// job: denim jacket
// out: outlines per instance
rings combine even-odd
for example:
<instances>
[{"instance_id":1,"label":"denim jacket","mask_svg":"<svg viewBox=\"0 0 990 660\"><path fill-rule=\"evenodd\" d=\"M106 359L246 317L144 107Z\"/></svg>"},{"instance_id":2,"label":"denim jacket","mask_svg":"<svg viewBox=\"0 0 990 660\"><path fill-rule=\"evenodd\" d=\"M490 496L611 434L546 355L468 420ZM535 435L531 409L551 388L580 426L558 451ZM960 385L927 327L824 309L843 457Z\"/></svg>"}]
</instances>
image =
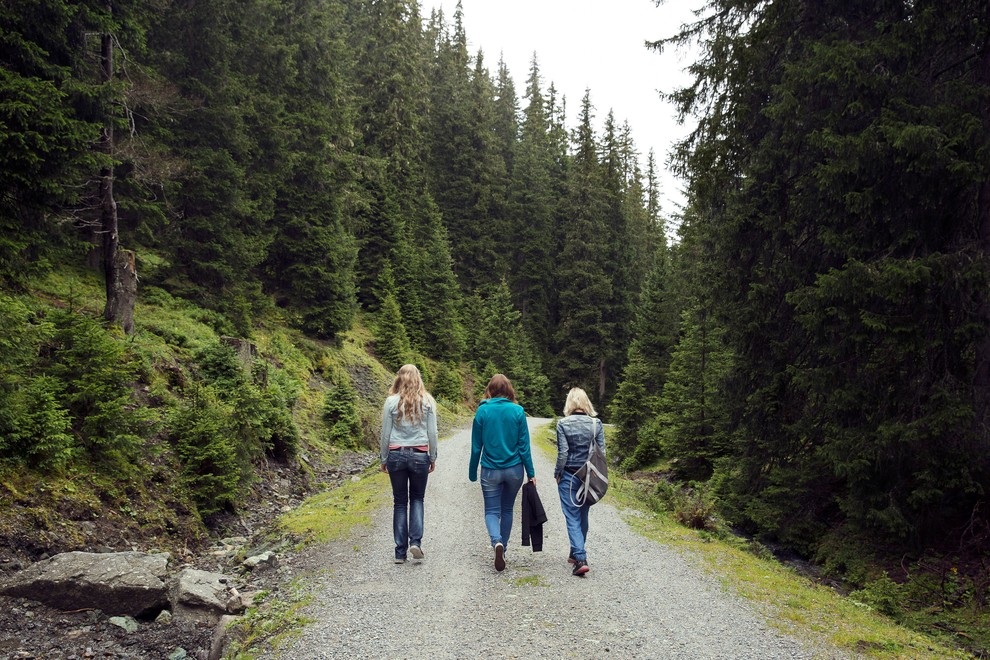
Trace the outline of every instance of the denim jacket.
<instances>
[{"instance_id":1,"label":"denim jacket","mask_svg":"<svg viewBox=\"0 0 990 660\"><path fill-rule=\"evenodd\" d=\"M433 399L428 396L423 403L423 417L419 423L413 423L405 419L400 422L397 420L398 414L399 394L394 394L387 398L383 407L382 426L380 436L380 457L382 465L387 461L389 446L419 446L428 445L430 463L436 462L437 454L437 428L436 405Z\"/></svg>"},{"instance_id":2,"label":"denim jacket","mask_svg":"<svg viewBox=\"0 0 990 660\"><path fill-rule=\"evenodd\" d=\"M559 478L564 471L574 471L588 460L591 442L595 441L603 452L605 452L605 442L603 425L600 420L582 413L575 413L557 421L557 443L558 453L554 473L555 478Z\"/></svg>"}]
</instances>

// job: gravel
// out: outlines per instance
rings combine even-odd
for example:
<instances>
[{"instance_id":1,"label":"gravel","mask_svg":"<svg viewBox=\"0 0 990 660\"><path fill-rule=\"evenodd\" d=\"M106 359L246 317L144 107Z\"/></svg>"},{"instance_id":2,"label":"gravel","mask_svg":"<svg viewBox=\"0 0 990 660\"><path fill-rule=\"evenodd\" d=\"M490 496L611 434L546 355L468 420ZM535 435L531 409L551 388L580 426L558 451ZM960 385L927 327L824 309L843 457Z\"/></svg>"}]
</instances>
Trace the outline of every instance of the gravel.
<instances>
[{"instance_id":1,"label":"gravel","mask_svg":"<svg viewBox=\"0 0 990 660\"><path fill-rule=\"evenodd\" d=\"M582 579L569 574L567 536L549 460L534 449L538 488L550 520L544 525L544 552L536 553L520 544L519 500L504 573L495 572L484 523L480 485L467 479L471 432L464 429L441 443L436 471L430 477L425 504L424 560L394 565L390 507L377 511L370 526L356 531L351 539L309 549L307 565L326 569L313 573L307 583L313 599L302 614L312 619L287 646L262 652L261 658L425 657L438 658L549 656L587 658L609 655L625 658L841 658L844 654L784 635L770 626L755 605L724 590L716 578L697 567L681 553L640 536L627 525L608 497L591 510L588 558L591 571ZM548 422L544 419L530 419L531 433Z\"/></svg>"}]
</instances>

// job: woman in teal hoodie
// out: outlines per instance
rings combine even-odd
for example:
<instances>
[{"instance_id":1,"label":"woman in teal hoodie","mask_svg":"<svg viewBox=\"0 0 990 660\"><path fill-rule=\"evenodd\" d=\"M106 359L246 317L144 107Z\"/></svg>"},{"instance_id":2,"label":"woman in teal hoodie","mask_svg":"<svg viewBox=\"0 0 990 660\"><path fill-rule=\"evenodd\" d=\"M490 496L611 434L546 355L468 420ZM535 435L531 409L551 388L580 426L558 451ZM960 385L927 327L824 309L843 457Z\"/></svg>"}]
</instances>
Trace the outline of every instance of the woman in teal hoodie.
<instances>
[{"instance_id":1,"label":"woman in teal hoodie","mask_svg":"<svg viewBox=\"0 0 990 660\"><path fill-rule=\"evenodd\" d=\"M514 503L525 477L535 484L535 475L530 448L530 440L525 411L517 403L514 389L508 378L502 374L495 374L489 382L475 415L472 432L472 449L469 470L469 479L477 482L479 462L481 467L481 487L484 500L485 522L494 552L494 564L497 571L505 569L504 553L511 533Z\"/></svg>"}]
</instances>

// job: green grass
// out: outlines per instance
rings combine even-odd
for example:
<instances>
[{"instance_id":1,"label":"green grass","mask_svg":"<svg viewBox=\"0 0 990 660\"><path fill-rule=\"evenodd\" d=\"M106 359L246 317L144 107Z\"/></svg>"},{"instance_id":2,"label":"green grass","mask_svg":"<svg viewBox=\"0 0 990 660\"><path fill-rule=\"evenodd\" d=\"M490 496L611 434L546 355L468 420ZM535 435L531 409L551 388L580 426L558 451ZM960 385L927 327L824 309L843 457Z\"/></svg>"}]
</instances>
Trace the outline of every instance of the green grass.
<instances>
[{"instance_id":1,"label":"green grass","mask_svg":"<svg viewBox=\"0 0 990 660\"><path fill-rule=\"evenodd\" d=\"M311 603L312 597L298 577L290 586L286 598L274 598L268 593L259 594L255 599L256 605L250 608L241 619L232 624L242 630L241 641L224 657L232 657L236 660L251 660L258 655L251 647L259 644L263 641L273 649L281 648L300 635L304 626L316 620L303 615L302 610Z\"/></svg>"},{"instance_id":2,"label":"green grass","mask_svg":"<svg viewBox=\"0 0 990 660\"><path fill-rule=\"evenodd\" d=\"M308 498L300 507L283 515L280 519L281 528L295 537L301 546L346 538L355 526L370 524L372 513L386 504L388 492L386 475L369 469L358 481L347 482L339 487Z\"/></svg>"},{"instance_id":3,"label":"green grass","mask_svg":"<svg viewBox=\"0 0 990 660\"><path fill-rule=\"evenodd\" d=\"M513 582L517 587L547 587L551 586L538 575L528 575L514 579Z\"/></svg>"},{"instance_id":4,"label":"green grass","mask_svg":"<svg viewBox=\"0 0 990 660\"><path fill-rule=\"evenodd\" d=\"M717 576L727 589L757 604L769 623L783 632L808 640L813 644L822 644L874 658L889 659L935 659L972 657L962 652L949 648L929 637L900 626L864 605L841 595L830 588L815 583L773 560L761 559L746 550L747 540L731 538L722 539L712 534L692 530L677 523L667 514L658 513L647 505L649 491L613 472L610 476L609 502L621 509L628 524L640 534L663 545L679 550L705 570ZM554 438L549 430L536 439L535 446L550 457L554 455Z\"/></svg>"}]
</instances>

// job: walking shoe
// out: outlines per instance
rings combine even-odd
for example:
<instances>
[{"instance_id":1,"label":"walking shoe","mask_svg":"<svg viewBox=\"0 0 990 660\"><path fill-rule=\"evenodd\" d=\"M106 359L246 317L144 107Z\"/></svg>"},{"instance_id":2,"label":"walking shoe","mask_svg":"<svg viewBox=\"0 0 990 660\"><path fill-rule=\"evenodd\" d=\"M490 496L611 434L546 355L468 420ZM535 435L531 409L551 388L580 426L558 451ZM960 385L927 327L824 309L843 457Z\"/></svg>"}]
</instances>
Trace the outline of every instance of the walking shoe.
<instances>
[{"instance_id":1,"label":"walking shoe","mask_svg":"<svg viewBox=\"0 0 990 660\"><path fill-rule=\"evenodd\" d=\"M418 559L424 559L424 553L420 547L421 546L413 545L409 547L409 551L413 558Z\"/></svg>"},{"instance_id":2,"label":"walking shoe","mask_svg":"<svg viewBox=\"0 0 990 660\"><path fill-rule=\"evenodd\" d=\"M582 576L586 574L590 569L586 561L582 560L576 560L574 567L572 571L572 575L577 576Z\"/></svg>"},{"instance_id":3,"label":"walking shoe","mask_svg":"<svg viewBox=\"0 0 990 660\"><path fill-rule=\"evenodd\" d=\"M495 544L494 550L495 554L494 563L495 569L500 572L505 569L504 546L501 542Z\"/></svg>"},{"instance_id":4,"label":"walking shoe","mask_svg":"<svg viewBox=\"0 0 990 660\"><path fill-rule=\"evenodd\" d=\"M574 557L573 554L569 554L569 556L567 560L568 563L573 565L577 563L577 561Z\"/></svg>"},{"instance_id":5,"label":"walking shoe","mask_svg":"<svg viewBox=\"0 0 990 660\"><path fill-rule=\"evenodd\" d=\"M403 564L406 562L406 558L395 557L394 562L396 564Z\"/></svg>"}]
</instances>

